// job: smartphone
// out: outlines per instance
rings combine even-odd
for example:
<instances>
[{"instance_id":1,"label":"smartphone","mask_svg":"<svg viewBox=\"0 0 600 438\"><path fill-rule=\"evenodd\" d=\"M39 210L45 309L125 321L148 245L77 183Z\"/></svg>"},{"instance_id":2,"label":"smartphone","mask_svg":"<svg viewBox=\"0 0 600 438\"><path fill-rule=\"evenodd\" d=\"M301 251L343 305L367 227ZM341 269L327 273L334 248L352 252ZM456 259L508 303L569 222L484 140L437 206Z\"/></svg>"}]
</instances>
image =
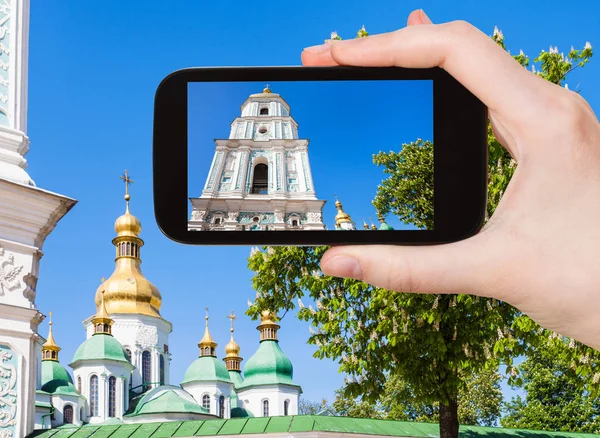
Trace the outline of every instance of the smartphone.
<instances>
[{"instance_id":1,"label":"smartphone","mask_svg":"<svg viewBox=\"0 0 600 438\"><path fill-rule=\"evenodd\" d=\"M230 67L183 69L170 74L159 84L155 98L153 144L153 185L156 222L164 234L172 240L186 244L235 245L439 244L465 239L478 232L484 221L487 196L487 111L483 103L444 70L365 67Z\"/></svg>"}]
</instances>

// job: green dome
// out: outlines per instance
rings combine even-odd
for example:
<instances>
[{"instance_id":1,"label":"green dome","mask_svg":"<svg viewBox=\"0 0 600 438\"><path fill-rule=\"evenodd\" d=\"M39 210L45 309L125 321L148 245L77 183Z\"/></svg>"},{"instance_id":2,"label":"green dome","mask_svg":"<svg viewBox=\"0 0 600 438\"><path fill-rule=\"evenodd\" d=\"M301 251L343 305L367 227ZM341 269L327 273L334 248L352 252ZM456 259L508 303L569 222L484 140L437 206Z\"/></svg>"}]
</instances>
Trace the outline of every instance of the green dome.
<instances>
[{"instance_id":1,"label":"green dome","mask_svg":"<svg viewBox=\"0 0 600 438\"><path fill-rule=\"evenodd\" d=\"M192 363L187 369L182 383L188 383L198 381L220 381L228 383L232 383L227 369L224 362L212 356L201 356Z\"/></svg>"},{"instance_id":2,"label":"green dome","mask_svg":"<svg viewBox=\"0 0 600 438\"><path fill-rule=\"evenodd\" d=\"M236 371L229 371L228 373L232 382L233 382L235 388L239 387L243 382L243 379L240 372Z\"/></svg>"},{"instance_id":3,"label":"green dome","mask_svg":"<svg viewBox=\"0 0 600 438\"><path fill-rule=\"evenodd\" d=\"M244 378L243 382L238 389L256 385L283 384L296 386L292 380L293 374L293 367L291 362L280 347L277 341L271 340L264 340L260 344L256 352L247 362L244 368Z\"/></svg>"},{"instance_id":4,"label":"green dome","mask_svg":"<svg viewBox=\"0 0 600 438\"><path fill-rule=\"evenodd\" d=\"M130 363L125 350L121 344L112 335L98 333L93 335L81 344L75 353L72 364L84 360L110 360L120 362Z\"/></svg>"},{"instance_id":5,"label":"green dome","mask_svg":"<svg viewBox=\"0 0 600 438\"><path fill-rule=\"evenodd\" d=\"M394 230L394 228L386 223L387 222L384 222L380 225L379 230Z\"/></svg>"},{"instance_id":6,"label":"green dome","mask_svg":"<svg viewBox=\"0 0 600 438\"><path fill-rule=\"evenodd\" d=\"M179 387L167 385L163 385L153 389L146 393L139 401L133 413L127 416L132 416L152 414L181 413L199 414L210 415L209 411L205 408L197 404L197 403L191 395Z\"/></svg>"},{"instance_id":7,"label":"green dome","mask_svg":"<svg viewBox=\"0 0 600 438\"><path fill-rule=\"evenodd\" d=\"M73 381L70 375L66 370L59 362L52 360L43 360L41 367L41 389L46 392L54 394L61 394L59 393L68 394L79 395L74 386Z\"/></svg>"}]
</instances>

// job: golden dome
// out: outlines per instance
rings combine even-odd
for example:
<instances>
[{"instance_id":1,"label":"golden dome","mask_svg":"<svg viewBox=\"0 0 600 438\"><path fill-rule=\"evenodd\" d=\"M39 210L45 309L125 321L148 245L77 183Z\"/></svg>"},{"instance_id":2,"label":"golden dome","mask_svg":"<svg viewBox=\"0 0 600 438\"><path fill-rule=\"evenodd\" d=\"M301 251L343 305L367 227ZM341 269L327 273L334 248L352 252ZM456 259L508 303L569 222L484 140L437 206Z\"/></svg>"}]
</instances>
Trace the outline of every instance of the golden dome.
<instances>
[{"instance_id":1,"label":"golden dome","mask_svg":"<svg viewBox=\"0 0 600 438\"><path fill-rule=\"evenodd\" d=\"M199 348L208 347L213 348L217 346L218 345L212 338L209 331L208 322L209 317L208 316L208 309L206 309L207 313L205 317L205 331L203 337L199 343L198 344Z\"/></svg>"},{"instance_id":2,"label":"golden dome","mask_svg":"<svg viewBox=\"0 0 600 438\"><path fill-rule=\"evenodd\" d=\"M115 231L119 237L138 237L141 232L141 224L137 217L133 216L129 211L129 206L127 201L126 212L116 220L114 225ZM126 195L126 199L129 197Z\"/></svg>"},{"instance_id":3,"label":"golden dome","mask_svg":"<svg viewBox=\"0 0 600 438\"><path fill-rule=\"evenodd\" d=\"M46 341L42 347L42 358L52 360L58 361L58 353L61 349L56 343L53 336L52 327L53 322L52 321L52 312L49 313L50 318L49 327L49 331L48 336Z\"/></svg>"},{"instance_id":4,"label":"golden dome","mask_svg":"<svg viewBox=\"0 0 600 438\"><path fill-rule=\"evenodd\" d=\"M352 223L352 221L349 215L343 211L342 205L340 201L336 199L336 201L335 205L338 211L338 212L335 217L335 221L336 225L338 225L342 223Z\"/></svg>"},{"instance_id":5,"label":"golden dome","mask_svg":"<svg viewBox=\"0 0 600 438\"><path fill-rule=\"evenodd\" d=\"M138 236L141 231L141 222L129 212L129 204L130 196L126 187L126 212L115 221L115 230L118 236L111 241L116 248L116 264L114 272L107 280L102 279L102 284L98 287L95 297L96 305L99 309L102 299L102 292L104 292L104 303L109 314L138 314L161 318L160 311L162 303L162 296L156 287L144 277L140 267L141 262L140 250L144 243ZM126 170L125 175L121 177L128 185L133 182L129 177Z\"/></svg>"},{"instance_id":6,"label":"golden dome","mask_svg":"<svg viewBox=\"0 0 600 438\"><path fill-rule=\"evenodd\" d=\"M267 84L265 88L263 89L263 93L271 93L271 91L268 84Z\"/></svg>"},{"instance_id":7,"label":"golden dome","mask_svg":"<svg viewBox=\"0 0 600 438\"><path fill-rule=\"evenodd\" d=\"M234 319L237 318L232 311L232 315L226 317L231 320L231 329L230 327L231 337L230 342L225 346L226 358L235 358L239 357L240 353L240 346L235 342L234 337Z\"/></svg>"}]
</instances>

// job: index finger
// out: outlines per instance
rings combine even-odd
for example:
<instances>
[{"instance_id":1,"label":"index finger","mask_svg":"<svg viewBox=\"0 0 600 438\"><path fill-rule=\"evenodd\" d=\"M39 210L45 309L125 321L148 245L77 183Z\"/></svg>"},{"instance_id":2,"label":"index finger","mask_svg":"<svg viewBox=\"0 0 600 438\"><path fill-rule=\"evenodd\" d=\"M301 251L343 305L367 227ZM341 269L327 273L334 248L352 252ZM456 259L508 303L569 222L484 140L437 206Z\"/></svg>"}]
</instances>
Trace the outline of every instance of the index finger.
<instances>
[{"instance_id":1,"label":"index finger","mask_svg":"<svg viewBox=\"0 0 600 438\"><path fill-rule=\"evenodd\" d=\"M303 54L303 62L308 65L395 66L409 68L423 68L440 67L444 69L480 99L489 109L502 115L503 122L523 126L523 122L539 120L539 111L547 106L542 98L550 88L556 86L527 71L493 40L470 24L461 21L442 24L425 24L407 27L394 32L350 40L332 41L319 49L312 48L306 49Z\"/></svg>"}]
</instances>

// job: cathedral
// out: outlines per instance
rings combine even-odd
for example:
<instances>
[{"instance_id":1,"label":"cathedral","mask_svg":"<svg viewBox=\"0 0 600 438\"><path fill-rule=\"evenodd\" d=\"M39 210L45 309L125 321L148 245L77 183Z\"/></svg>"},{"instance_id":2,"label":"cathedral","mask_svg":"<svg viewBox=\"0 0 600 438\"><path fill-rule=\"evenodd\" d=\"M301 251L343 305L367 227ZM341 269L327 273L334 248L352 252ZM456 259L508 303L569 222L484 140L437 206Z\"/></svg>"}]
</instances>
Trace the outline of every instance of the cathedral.
<instances>
[{"instance_id":1,"label":"cathedral","mask_svg":"<svg viewBox=\"0 0 600 438\"><path fill-rule=\"evenodd\" d=\"M170 354L168 348L172 324L160 316L162 297L159 291L143 274L140 268L143 241L140 237L141 223L129 210L130 196L127 192L125 213L115 221L116 236L112 241L116 251L114 273L100 285L95 294L96 313L84 321L85 338L68 364L74 377L60 362L60 348L53 336L51 320L47 339L42 343L35 401L35 429L49 429L64 425L100 425L207 419L282 416L297 415L301 388L293 379L293 365L279 345L277 333L280 327L271 311L263 311L259 326L258 347L243 368L240 347L234 339L234 314L228 316L231 320L231 336L222 356L209 330L208 308L205 320L204 335L198 343L199 355L189 366L180 385L171 384L169 374ZM123 178L127 184L131 181L126 173Z\"/></svg>"}]
</instances>

